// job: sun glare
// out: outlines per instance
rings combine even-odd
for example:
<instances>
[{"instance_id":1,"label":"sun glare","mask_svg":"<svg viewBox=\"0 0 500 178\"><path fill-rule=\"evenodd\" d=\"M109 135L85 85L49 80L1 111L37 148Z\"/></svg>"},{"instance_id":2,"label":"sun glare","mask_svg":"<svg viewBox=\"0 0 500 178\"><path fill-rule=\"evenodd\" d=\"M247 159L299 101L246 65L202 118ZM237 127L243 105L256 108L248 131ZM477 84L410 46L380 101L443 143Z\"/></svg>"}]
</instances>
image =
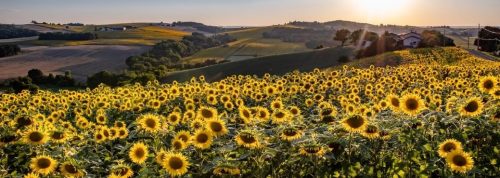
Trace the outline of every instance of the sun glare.
<instances>
[{"instance_id":1,"label":"sun glare","mask_svg":"<svg viewBox=\"0 0 500 178\"><path fill-rule=\"evenodd\" d=\"M405 9L408 5L409 0L355 0L355 6L358 6L360 10L361 10L368 15L384 16L395 13L400 12L400 11Z\"/></svg>"}]
</instances>

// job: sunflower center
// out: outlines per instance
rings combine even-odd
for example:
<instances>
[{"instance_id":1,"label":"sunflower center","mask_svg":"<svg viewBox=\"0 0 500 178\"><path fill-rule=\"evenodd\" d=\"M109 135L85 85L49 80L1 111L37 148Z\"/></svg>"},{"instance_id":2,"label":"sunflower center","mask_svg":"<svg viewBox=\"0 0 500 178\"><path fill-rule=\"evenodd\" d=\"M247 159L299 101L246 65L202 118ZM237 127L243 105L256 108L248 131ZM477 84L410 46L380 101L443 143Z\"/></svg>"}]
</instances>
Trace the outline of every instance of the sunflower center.
<instances>
[{"instance_id":1,"label":"sunflower center","mask_svg":"<svg viewBox=\"0 0 500 178\"><path fill-rule=\"evenodd\" d=\"M242 112L244 116L244 117L249 118L250 117L250 113L246 110L242 110L244 111Z\"/></svg>"},{"instance_id":2,"label":"sunflower center","mask_svg":"<svg viewBox=\"0 0 500 178\"><path fill-rule=\"evenodd\" d=\"M282 112L278 112L278 114L277 112L275 116L278 118L282 118L286 115Z\"/></svg>"},{"instance_id":3,"label":"sunflower center","mask_svg":"<svg viewBox=\"0 0 500 178\"><path fill-rule=\"evenodd\" d=\"M471 101L473 102L469 102L464 108L467 112L474 112L478 110L479 106L477 102L475 101Z\"/></svg>"},{"instance_id":4,"label":"sunflower center","mask_svg":"<svg viewBox=\"0 0 500 178\"><path fill-rule=\"evenodd\" d=\"M391 104L396 107L399 107L399 103L400 104L398 99L396 98L391 98Z\"/></svg>"},{"instance_id":5,"label":"sunflower center","mask_svg":"<svg viewBox=\"0 0 500 178\"><path fill-rule=\"evenodd\" d=\"M451 151L456 149L456 148L455 144L451 143L446 143L443 148L443 150L447 152L451 152Z\"/></svg>"},{"instance_id":6,"label":"sunflower center","mask_svg":"<svg viewBox=\"0 0 500 178\"><path fill-rule=\"evenodd\" d=\"M20 117L19 119L18 117L17 124L21 127L31 125L33 123L31 119L24 117Z\"/></svg>"},{"instance_id":7,"label":"sunflower center","mask_svg":"<svg viewBox=\"0 0 500 178\"><path fill-rule=\"evenodd\" d=\"M29 139L34 142L38 142L42 140L44 137L44 135L42 133L38 132L33 132L29 135Z\"/></svg>"},{"instance_id":8,"label":"sunflower center","mask_svg":"<svg viewBox=\"0 0 500 178\"><path fill-rule=\"evenodd\" d=\"M305 147L304 150L308 153L313 154L317 153L322 149L319 147L315 146L311 146L309 147Z\"/></svg>"},{"instance_id":9,"label":"sunflower center","mask_svg":"<svg viewBox=\"0 0 500 178\"><path fill-rule=\"evenodd\" d=\"M365 122L363 118L360 116L356 116L358 115L354 116L353 116L348 119L347 122L348 125L353 128L358 128L362 126Z\"/></svg>"},{"instance_id":10,"label":"sunflower center","mask_svg":"<svg viewBox=\"0 0 500 178\"><path fill-rule=\"evenodd\" d=\"M78 171L75 166L74 166L70 164L66 164L64 167L64 168L68 173L73 174L79 173L78 172Z\"/></svg>"},{"instance_id":11,"label":"sunflower center","mask_svg":"<svg viewBox=\"0 0 500 178\"><path fill-rule=\"evenodd\" d=\"M287 129L283 131L284 135L289 136L293 136L297 135L297 131L293 129Z\"/></svg>"},{"instance_id":12,"label":"sunflower center","mask_svg":"<svg viewBox=\"0 0 500 178\"><path fill-rule=\"evenodd\" d=\"M175 141L173 145L175 149L179 150L180 149L182 148L182 143L178 141Z\"/></svg>"},{"instance_id":13,"label":"sunflower center","mask_svg":"<svg viewBox=\"0 0 500 178\"><path fill-rule=\"evenodd\" d=\"M222 131L223 127L221 123L215 122L211 122L210 124L210 128L213 130L211 131L218 132Z\"/></svg>"},{"instance_id":14,"label":"sunflower center","mask_svg":"<svg viewBox=\"0 0 500 178\"><path fill-rule=\"evenodd\" d=\"M467 162L466 158L460 155L455 155L457 156L454 156L452 160L455 165L460 166L464 166L468 163Z\"/></svg>"},{"instance_id":15,"label":"sunflower center","mask_svg":"<svg viewBox=\"0 0 500 178\"><path fill-rule=\"evenodd\" d=\"M483 87L486 89L490 89L494 87L494 84L492 80L487 80L483 83Z\"/></svg>"},{"instance_id":16,"label":"sunflower center","mask_svg":"<svg viewBox=\"0 0 500 178\"><path fill-rule=\"evenodd\" d=\"M54 132L52 135L52 139L57 139L58 140L64 138L64 134L61 132Z\"/></svg>"},{"instance_id":17,"label":"sunflower center","mask_svg":"<svg viewBox=\"0 0 500 178\"><path fill-rule=\"evenodd\" d=\"M145 123L147 127L151 128L155 128L156 126L156 121L152 119L146 119Z\"/></svg>"},{"instance_id":18,"label":"sunflower center","mask_svg":"<svg viewBox=\"0 0 500 178\"><path fill-rule=\"evenodd\" d=\"M415 99L412 98L408 99L405 103L406 107L410 110L416 110L419 106L418 101Z\"/></svg>"},{"instance_id":19,"label":"sunflower center","mask_svg":"<svg viewBox=\"0 0 500 178\"><path fill-rule=\"evenodd\" d=\"M145 151L141 148L137 149L134 151L135 156L139 158L141 158L145 156Z\"/></svg>"},{"instance_id":20,"label":"sunflower center","mask_svg":"<svg viewBox=\"0 0 500 178\"><path fill-rule=\"evenodd\" d=\"M208 141L208 135L204 134L199 134L196 138L197 142L202 143L204 143Z\"/></svg>"},{"instance_id":21,"label":"sunflower center","mask_svg":"<svg viewBox=\"0 0 500 178\"><path fill-rule=\"evenodd\" d=\"M177 157L171 157L169 160L169 164L172 169L179 169L183 167L184 165L183 161L181 161L183 160Z\"/></svg>"},{"instance_id":22,"label":"sunflower center","mask_svg":"<svg viewBox=\"0 0 500 178\"><path fill-rule=\"evenodd\" d=\"M251 134L242 134L240 137L242 141L248 144L250 144L256 142L256 141L255 137Z\"/></svg>"},{"instance_id":23,"label":"sunflower center","mask_svg":"<svg viewBox=\"0 0 500 178\"><path fill-rule=\"evenodd\" d=\"M213 117L213 114L210 110L206 109L202 109L201 113L204 118L209 118Z\"/></svg>"},{"instance_id":24,"label":"sunflower center","mask_svg":"<svg viewBox=\"0 0 500 178\"><path fill-rule=\"evenodd\" d=\"M334 117L329 115L327 115L323 117L322 120L324 122L325 122L329 123L334 121Z\"/></svg>"},{"instance_id":25,"label":"sunflower center","mask_svg":"<svg viewBox=\"0 0 500 178\"><path fill-rule=\"evenodd\" d=\"M51 165L52 164L50 159L46 158L40 158L39 160L38 158L37 164L39 168L44 169L49 168Z\"/></svg>"},{"instance_id":26,"label":"sunflower center","mask_svg":"<svg viewBox=\"0 0 500 178\"><path fill-rule=\"evenodd\" d=\"M175 115L172 115L170 118L171 123L172 122L176 122L178 119L179 118Z\"/></svg>"}]
</instances>

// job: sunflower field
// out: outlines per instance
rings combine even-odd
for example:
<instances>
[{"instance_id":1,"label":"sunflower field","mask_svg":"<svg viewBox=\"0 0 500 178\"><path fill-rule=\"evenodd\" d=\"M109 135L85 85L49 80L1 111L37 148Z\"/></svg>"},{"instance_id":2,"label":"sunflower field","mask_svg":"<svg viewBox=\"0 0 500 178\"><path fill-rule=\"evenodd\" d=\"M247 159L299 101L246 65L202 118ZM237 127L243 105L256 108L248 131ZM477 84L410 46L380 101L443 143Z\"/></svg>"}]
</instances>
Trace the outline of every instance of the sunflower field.
<instances>
[{"instance_id":1,"label":"sunflower field","mask_svg":"<svg viewBox=\"0 0 500 178\"><path fill-rule=\"evenodd\" d=\"M499 177L500 131L498 124L500 117L500 63L476 58L454 51L433 54L405 53L408 63L399 66L356 68L346 66L337 70L315 70L311 72L292 72L282 76L232 76L217 82L205 82L204 77L192 78L189 82L162 84L153 81L144 86L138 84L115 88L103 86L90 90L76 91L63 90L56 92L40 90L36 93L2 94L0 98L0 177L102 177L117 178L140 177L427 177ZM449 65L451 56L460 59Z\"/></svg>"}]
</instances>

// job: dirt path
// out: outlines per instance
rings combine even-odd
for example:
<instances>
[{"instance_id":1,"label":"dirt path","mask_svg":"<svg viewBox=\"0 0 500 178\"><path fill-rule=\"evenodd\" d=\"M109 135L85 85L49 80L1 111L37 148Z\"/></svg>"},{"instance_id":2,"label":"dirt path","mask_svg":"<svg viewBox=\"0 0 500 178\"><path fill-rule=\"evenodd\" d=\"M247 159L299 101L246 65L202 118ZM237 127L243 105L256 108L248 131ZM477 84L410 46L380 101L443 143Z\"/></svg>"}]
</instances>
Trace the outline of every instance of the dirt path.
<instances>
[{"instance_id":1,"label":"dirt path","mask_svg":"<svg viewBox=\"0 0 500 178\"><path fill-rule=\"evenodd\" d=\"M499 58L485 54L479 51L472 49L466 49L470 52L469 53L477 57L483 58L488 60L495 61L499 61L500 59L500 58Z\"/></svg>"},{"instance_id":2,"label":"dirt path","mask_svg":"<svg viewBox=\"0 0 500 178\"><path fill-rule=\"evenodd\" d=\"M0 58L0 80L21 76L26 76L29 69L37 68L41 70L45 73L55 73L59 74L70 70L72 74L77 81L84 82L88 76L103 70L114 72L119 72L127 68L125 62L126 58L132 55L136 55L146 51L151 47L144 46L132 46L110 45L85 45L83 46L47 47L28 47L22 48L23 54L4 58Z\"/></svg>"}]
</instances>

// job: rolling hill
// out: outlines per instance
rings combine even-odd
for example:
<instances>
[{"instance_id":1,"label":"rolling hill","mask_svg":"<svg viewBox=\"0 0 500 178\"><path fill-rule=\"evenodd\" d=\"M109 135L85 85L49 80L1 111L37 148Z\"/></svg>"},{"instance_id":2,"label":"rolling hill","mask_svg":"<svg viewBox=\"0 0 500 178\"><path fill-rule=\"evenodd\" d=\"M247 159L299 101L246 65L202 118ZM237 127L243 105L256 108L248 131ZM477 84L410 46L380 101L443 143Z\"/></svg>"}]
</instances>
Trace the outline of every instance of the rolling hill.
<instances>
[{"instance_id":1,"label":"rolling hill","mask_svg":"<svg viewBox=\"0 0 500 178\"><path fill-rule=\"evenodd\" d=\"M173 72L164 78L160 79L162 82L179 81L186 81L193 77L204 75L207 81L215 81L228 76L241 74L244 75L258 75L260 76L266 73L275 74L277 75L282 74L296 70L303 71L309 71L315 68L325 68L340 64L338 60L342 56L350 56L354 48L342 48L338 47L336 48L328 48L319 50L304 52L270 56L249 59L231 62L195 69Z\"/></svg>"},{"instance_id":2,"label":"rolling hill","mask_svg":"<svg viewBox=\"0 0 500 178\"><path fill-rule=\"evenodd\" d=\"M182 59L187 63L195 63L203 61L207 59L215 59L220 60L225 59L231 61L236 61L253 58L274 55L309 51L312 49L307 49L303 43L293 43L283 42L278 39L269 39L263 38L262 33L271 29L273 27L256 27L254 28L250 28L228 32L228 34L237 38L237 41L230 43L226 46L217 47L203 50L189 57Z\"/></svg>"}]
</instances>

